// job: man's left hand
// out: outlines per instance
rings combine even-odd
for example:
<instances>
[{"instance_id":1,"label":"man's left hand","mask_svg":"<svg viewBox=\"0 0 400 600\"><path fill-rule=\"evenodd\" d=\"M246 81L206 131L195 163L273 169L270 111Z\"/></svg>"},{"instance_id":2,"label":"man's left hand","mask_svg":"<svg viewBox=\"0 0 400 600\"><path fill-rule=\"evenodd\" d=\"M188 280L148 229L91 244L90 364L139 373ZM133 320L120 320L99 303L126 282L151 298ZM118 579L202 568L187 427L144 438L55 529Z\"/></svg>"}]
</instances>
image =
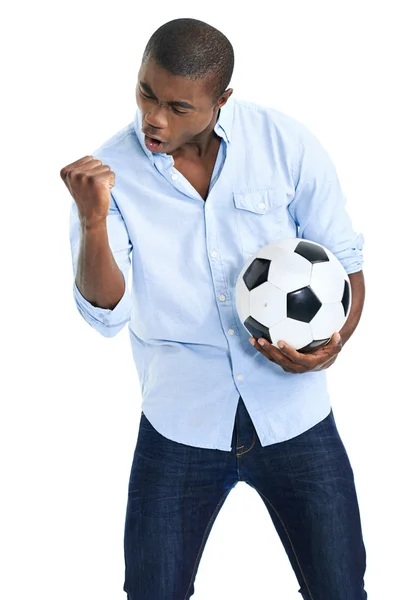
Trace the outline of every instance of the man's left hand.
<instances>
[{"instance_id":1,"label":"man's left hand","mask_svg":"<svg viewBox=\"0 0 400 600\"><path fill-rule=\"evenodd\" d=\"M317 349L311 353L306 354L298 352L294 348L282 341L278 342L279 349L272 345L264 338L255 339L253 337L249 339L254 341L254 347L262 353L268 359L282 367L283 371L294 373L301 373L326 369L334 363L343 346L342 339L339 333L335 331L329 343ZM261 340L264 345L259 345Z\"/></svg>"}]
</instances>

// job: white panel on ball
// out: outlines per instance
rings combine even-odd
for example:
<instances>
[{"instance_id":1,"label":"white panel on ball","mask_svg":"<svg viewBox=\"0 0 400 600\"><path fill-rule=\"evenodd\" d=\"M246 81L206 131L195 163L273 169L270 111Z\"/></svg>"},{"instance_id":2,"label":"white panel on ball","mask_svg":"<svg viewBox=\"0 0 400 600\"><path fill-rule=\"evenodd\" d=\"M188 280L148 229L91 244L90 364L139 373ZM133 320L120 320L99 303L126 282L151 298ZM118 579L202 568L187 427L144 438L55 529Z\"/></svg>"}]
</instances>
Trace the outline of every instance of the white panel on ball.
<instances>
[{"instance_id":1,"label":"white panel on ball","mask_svg":"<svg viewBox=\"0 0 400 600\"><path fill-rule=\"evenodd\" d=\"M344 288L344 281L349 279L345 270L339 261L334 257L328 262L316 263L312 265L311 282L311 287L322 303L329 302L336 302L342 300Z\"/></svg>"},{"instance_id":2,"label":"white panel on ball","mask_svg":"<svg viewBox=\"0 0 400 600\"><path fill-rule=\"evenodd\" d=\"M268 259L272 261L279 258L285 256L286 252L281 246L279 246L277 242L275 242L262 246L257 252L257 257L262 258Z\"/></svg>"},{"instance_id":3,"label":"white panel on ball","mask_svg":"<svg viewBox=\"0 0 400 600\"><path fill-rule=\"evenodd\" d=\"M339 331L343 326L346 320L343 306L341 302L323 304L318 312L312 320L311 319L310 325L313 338L315 340L330 338L334 332Z\"/></svg>"},{"instance_id":4,"label":"white panel on ball","mask_svg":"<svg viewBox=\"0 0 400 600\"><path fill-rule=\"evenodd\" d=\"M310 344L313 340L310 324L294 320L290 318L285 318L284 320L270 328L269 332L272 342L276 346L279 340L281 340L287 343L295 349L299 349Z\"/></svg>"},{"instance_id":5,"label":"white panel on ball","mask_svg":"<svg viewBox=\"0 0 400 600\"><path fill-rule=\"evenodd\" d=\"M250 315L259 322L269 327L272 326L286 318L286 293L276 287L268 282L266 282L249 292L250 301L249 304Z\"/></svg>"},{"instance_id":6,"label":"white panel on ball","mask_svg":"<svg viewBox=\"0 0 400 600\"><path fill-rule=\"evenodd\" d=\"M289 263L287 252L283 252L281 255L276 257L271 263L271 264L268 276L268 281L285 292L290 292L307 286L310 284L312 269L312 264L301 255L294 253L291 257Z\"/></svg>"}]
</instances>

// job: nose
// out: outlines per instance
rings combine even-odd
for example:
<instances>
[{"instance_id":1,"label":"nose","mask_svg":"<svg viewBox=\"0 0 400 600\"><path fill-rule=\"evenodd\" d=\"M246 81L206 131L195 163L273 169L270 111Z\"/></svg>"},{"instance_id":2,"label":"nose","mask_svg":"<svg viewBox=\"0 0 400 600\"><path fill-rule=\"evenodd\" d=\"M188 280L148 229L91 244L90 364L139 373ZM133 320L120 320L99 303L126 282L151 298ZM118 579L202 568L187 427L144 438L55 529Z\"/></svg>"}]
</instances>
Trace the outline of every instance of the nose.
<instances>
[{"instance_id":1,"label":"nose","mask_svg":"<svg viewBox=\"0 0 400 600\"><path fill-rule=\"evenodd\" d=\"M167 120L161 107L154 107L144 115L144 119L150 129L154 129L154 133L157 134L157 130L161 130L167 128Z\"/></svg>"}]
</instances>

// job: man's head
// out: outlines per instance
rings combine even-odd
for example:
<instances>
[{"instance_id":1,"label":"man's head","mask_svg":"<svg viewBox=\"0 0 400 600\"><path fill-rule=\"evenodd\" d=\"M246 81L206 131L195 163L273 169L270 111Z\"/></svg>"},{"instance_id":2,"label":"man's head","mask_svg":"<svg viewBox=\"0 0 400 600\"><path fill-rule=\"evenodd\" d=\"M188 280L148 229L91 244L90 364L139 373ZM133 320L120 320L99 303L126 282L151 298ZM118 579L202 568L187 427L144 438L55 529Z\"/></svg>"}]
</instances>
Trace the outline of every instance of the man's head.
<instances>
[{"instance_id":1,"label":"man's head","mask_svg":"<svg viewBox=\"0 0 400 600\"><path fill-rule=\"evenodd\" d=\"M186 144L204 143L211 134L218 116L219 109L226 103L233 90L226 89L231 79L234 65L234 53L231 43L220 31L202 21L186 18L182 18L167 22L154 32L147 44L143 55L136 88L136 100L143 116L142 129L148 136L158 138L165 142L158 151L170 153Z\"/></svg>"}]
</instances>

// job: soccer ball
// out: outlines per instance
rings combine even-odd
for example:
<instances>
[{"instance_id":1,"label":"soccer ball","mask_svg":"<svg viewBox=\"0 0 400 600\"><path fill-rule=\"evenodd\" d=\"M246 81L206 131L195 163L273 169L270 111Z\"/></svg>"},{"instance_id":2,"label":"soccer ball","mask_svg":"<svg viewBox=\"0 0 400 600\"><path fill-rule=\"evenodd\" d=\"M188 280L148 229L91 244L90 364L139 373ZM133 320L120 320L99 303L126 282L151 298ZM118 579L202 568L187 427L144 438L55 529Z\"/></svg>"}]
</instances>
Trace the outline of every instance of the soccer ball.
<instances>
[{"instance_id":1,"label":"soccer ball","mask_svg":"<svg viewBox=\"0 0 400 600\"><path fill-rule=\"evenodd\" d=\"M263 337L276 346L280 339L300 352L308 353L328 343L333 334L341 329L346 321L351 307L351 289L349 277L342 265L332 252L318 243L297 238L289 238L262 247L246 262L239 275L236 284L236 307L240 320L248 332L257 339Z\"/></svg>"}]
</instances>

